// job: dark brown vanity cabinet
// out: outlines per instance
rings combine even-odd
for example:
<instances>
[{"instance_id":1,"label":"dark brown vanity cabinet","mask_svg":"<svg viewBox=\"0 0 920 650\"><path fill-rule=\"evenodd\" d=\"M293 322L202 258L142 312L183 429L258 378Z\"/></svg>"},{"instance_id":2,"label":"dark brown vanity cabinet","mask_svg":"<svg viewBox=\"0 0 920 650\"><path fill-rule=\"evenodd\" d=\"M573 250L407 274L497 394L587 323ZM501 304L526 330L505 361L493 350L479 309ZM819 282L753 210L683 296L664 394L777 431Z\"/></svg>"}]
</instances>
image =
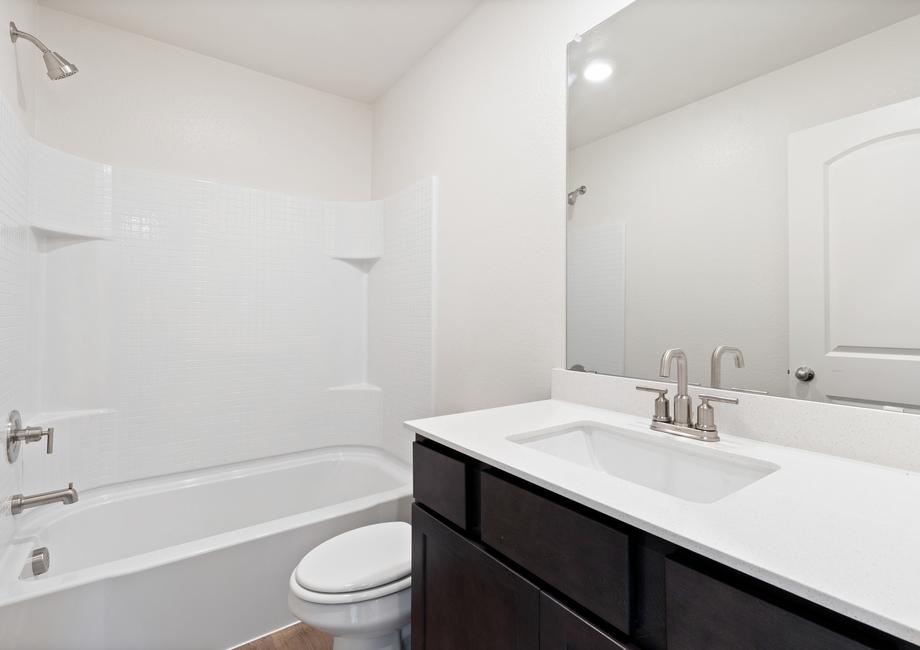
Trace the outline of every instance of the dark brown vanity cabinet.
<instances>
[{"instance_id":1,"label":"dark brown vanity cabinet","mask_svg":"<svg viewBox=\"0 0 920 650\"><path fill-rule=\"evenodd\" d=\"M429 441L414 444L415 503L413 507L412 646L414 650L813 650L918 649L913 645L842 616L596 512Z\"/></svg>"}]
</instances>

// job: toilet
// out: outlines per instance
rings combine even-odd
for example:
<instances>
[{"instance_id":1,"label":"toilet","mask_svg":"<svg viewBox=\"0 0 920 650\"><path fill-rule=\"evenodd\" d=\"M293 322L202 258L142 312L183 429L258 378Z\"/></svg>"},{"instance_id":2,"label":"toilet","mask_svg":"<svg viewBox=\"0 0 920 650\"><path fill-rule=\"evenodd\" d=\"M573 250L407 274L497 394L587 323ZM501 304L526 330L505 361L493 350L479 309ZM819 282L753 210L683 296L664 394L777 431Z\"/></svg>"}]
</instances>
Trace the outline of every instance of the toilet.
<instances>
[{"instance_id":1,"label":"toilet","mask_svg":"<svg viewBox=\"0 0 920 650\"><path fill-rule=\"evenodd\" d=\"M406 650L409 646L411 575L411 526L404 522L388 522L354 529L327 540L306 554L291 575L288 602L292 613L303 622L334 637L334 650Z\"/></svg>"}]
</instances>

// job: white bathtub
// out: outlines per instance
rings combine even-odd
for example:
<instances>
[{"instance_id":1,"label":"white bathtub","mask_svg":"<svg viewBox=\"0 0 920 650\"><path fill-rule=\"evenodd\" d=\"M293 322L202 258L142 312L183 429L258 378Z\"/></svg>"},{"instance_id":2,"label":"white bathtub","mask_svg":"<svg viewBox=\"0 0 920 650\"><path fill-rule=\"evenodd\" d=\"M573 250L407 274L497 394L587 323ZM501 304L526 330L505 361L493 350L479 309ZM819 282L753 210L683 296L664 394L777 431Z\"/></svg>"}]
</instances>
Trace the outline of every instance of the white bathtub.
<instances>
[{"instance_id":1,"label":"white bathtub","mask_svg":"<svg viewBox=\"0 0 920 650\"><path fill-rule=\"evenodd\" d=\"M229 648L294 622L286 604L289 573L306 552L327 538L354 527L387 520L407 520L412 481L408 467L380 450L362 447L340 447L87 491L76 504L43 506L22 514L19 534L0 560L0 648L158 649ZM38 577L19 577L32 549L47 545L51 556L50 571Z\"/></svg>"}]
</instances>

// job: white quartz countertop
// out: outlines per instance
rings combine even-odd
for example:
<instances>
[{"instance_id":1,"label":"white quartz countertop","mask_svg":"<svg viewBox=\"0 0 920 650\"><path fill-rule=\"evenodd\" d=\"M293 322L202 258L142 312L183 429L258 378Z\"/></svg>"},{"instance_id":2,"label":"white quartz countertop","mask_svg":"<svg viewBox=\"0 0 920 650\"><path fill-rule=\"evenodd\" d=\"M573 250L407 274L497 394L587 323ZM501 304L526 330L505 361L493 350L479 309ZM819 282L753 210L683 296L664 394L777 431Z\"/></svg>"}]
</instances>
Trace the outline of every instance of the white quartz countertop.
<instances>
[{"instance_id":1,"label":"white quartz countertop","mask_svg":"<svg viewBox=\"0 0 920 650\"><path fill-rule=\"evenodd\" d=\"M920 643L920 474L761 442L720 432L721 442L707 443L649 431L647 418L556 400L549 400L407 422L412 431L546 489L833 610L913 643ZM779 465L781 469L711 504L687 501L509 441L507 437L580 422L591 422L643 430L694 447L703 445Z\"/></svg>"}]
</instances>

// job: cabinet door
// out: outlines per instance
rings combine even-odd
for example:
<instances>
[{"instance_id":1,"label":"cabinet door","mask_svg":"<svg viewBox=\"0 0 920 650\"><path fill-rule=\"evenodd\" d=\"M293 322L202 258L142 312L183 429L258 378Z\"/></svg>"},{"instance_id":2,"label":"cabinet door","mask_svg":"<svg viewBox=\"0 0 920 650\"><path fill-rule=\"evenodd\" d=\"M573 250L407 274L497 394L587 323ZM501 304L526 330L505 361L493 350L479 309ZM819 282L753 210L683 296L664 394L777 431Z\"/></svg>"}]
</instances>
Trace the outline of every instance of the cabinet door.
<instances>
[{"instance_id":1,"label":"cabinet door","mask_svg":"<svg viewBox=\"0 0 920 650\"><path fill-rule=\"evenodd\" d=\"M593 625L545 593L542 593L540 603L540 650L628 650L628 646L622 644Z\"/></svg>"},{"instance_id":2,"label":"cabinet door","mask_svg":"<svg viewBox=\"0 0 920 650\"><path fill-rule=\"evenodd\" d=\"M413 508L412 589L412 650L539 650L539 590L532 584L486 553L482 548L467 540L415 504Z\"/></svg>"}]
</instances>

